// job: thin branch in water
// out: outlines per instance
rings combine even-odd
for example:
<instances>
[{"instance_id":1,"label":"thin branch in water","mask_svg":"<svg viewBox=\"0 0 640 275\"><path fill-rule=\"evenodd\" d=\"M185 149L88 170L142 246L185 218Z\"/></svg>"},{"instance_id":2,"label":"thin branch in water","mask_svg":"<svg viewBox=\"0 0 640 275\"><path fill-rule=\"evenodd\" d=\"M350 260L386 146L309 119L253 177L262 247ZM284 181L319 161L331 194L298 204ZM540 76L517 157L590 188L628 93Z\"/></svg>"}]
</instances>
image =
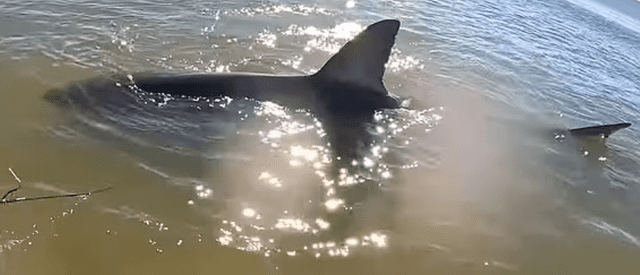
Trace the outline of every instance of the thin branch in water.
<instances>
[{"instance_id":1,"label":"thin branch in water","mask_svg":"<svg viewBox=\"0 0 640 275\"><path fill-rule=\"evenodd\" d=\"M88 192L74 193L68 194L47 196L33 197L24 197L12 199L5 199L12 193L18 191L21 187L21 180L11 168L8 169L14 177L18 183L18 187L8 191L0 200L0 204L16 203L17 202L30 201L46 199L61 198L69 197L88 196L95 193L99 193L113 188L113 186L109 186L101 189L95 190Z\"/></svg>"},{"instance_id":2,"label":"thin branch in water","mask_svg":"<svg viewBox=\"0 0 640 275\"><path fill-rule=\"evenodd\" d=\"M12 169L13 168L8 168L11 173L16 180L20 185L21 181L20 179Z\"/></svg>"},{"instance_id":3,"label":"thin branch in water","mask_svg":"<svg viewBox=\"0 0 640 275\"><path fill-rule=\"evenodd\" d=\"M11 173L14 177L18 183L18 187L8 191L0 200L0 202L4 202L7 196L12 193L20 189L21 187L21 181L19 178L11 168L8 168Z\"/></svg>"}]
</instances>

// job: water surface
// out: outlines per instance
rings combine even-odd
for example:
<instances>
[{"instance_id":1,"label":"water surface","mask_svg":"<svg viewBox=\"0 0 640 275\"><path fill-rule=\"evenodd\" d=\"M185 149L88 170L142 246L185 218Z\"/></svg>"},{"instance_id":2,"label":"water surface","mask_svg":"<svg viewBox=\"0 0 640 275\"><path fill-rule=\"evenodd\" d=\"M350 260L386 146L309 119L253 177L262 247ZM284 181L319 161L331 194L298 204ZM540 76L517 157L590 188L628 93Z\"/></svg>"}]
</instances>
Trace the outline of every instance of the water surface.
<instances>
[{"instance_id":1,"label":"water surface","mask_svg":"<svg viewBox=\"0 0 640 275\"><path fill-rule=\"evenodd\" d=\"M640 239L638 167L640 157L637 112L639 106L640 24L615 6L603 11L595 1L424 1L333 1L325 3L278 1L181 2L117 1L4 1L0 6L0 116L0 167L6 171L0 179L2 193L18 186L9 167L22 179L22 188L10 198L85 192L113 185L111 190L88 196L34 201L0 205L0 274L232 273L237 274L389 274L550 273L573 274L631 273L638 269ZM249 72L299 76L317 71L331 55L366 26L387 17L403 22L383 80L388 90L411 102L406 109L381 111L369 128L376 138L335 177L331 172L339 162L332 154L322 125L308 112L250 100L149 98L138 113L115 109L92 111L63 110L41 99L47 90L99 75L140 72ZM556 135L558 129L625 121L635 125L612 136L608 141L578 141ZM630 0L625 5L640 5Z\"/></svg>"}]
</instances>

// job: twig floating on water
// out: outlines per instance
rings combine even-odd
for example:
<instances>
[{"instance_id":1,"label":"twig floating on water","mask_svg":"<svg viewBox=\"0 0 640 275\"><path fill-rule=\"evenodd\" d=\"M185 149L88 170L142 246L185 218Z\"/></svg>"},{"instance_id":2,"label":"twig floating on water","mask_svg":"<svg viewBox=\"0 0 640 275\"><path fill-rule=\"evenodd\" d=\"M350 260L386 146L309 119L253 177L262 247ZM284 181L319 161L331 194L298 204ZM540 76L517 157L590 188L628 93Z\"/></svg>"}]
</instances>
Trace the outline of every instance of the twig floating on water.
<instances>
[{"instance_id":1,"label":"twig floating on water","mask_svg":"<svg viewBox=\"0 0 640 275\"><path fill-rule=\"evenodd\" d=\"M19 178L11 168L8 168L11 173L14 177L18 183L18 187L8 191L0 200L0 202L5 202L6 197L13 192L14 192L20 189L21 187L21 181Z\"/></svg>"},{"instance_id":2,"label":"twig floating on water","mask_svg":"<svg viewBox=\"0 0 640 275\"><path fill-rule=\"evenodd\" d=\"M24 197L12 199L5 199L12 193L18 191L21 187L21 180L11 168L8 169L14 177L18 183L18 187L8 191L0 200L0 204L16 203L18 202L40 200L45 199L62 198L69 197L88 196L95 193L99 193L113 188L113 186L109 186L104 188L87 192L75 193L68 194L47 196L33 197Z\"/></svg>"}]
</instances>

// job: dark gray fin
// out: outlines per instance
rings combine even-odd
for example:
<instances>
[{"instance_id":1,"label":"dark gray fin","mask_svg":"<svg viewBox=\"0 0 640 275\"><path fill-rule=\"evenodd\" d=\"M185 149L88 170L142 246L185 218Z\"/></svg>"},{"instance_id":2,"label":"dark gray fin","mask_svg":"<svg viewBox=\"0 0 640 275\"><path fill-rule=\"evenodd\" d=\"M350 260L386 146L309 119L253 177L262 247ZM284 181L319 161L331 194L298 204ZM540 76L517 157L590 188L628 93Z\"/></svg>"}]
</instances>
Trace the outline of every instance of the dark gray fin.
<instances>
[{"instance_id":1,"label":"dark gray fin","mask_svg":"<svg viewBox=\"0 0 640 275\"><path fill-rule=\"evenodd\" d=\"M398 20L383 20L369 26L362 32L353 39L345 44L338 53L331 58L315 76L323 78L329 81L351 84L372 90L381 95L389 95L383 84L382 79L385 69L385 65L389 58L391 49L395 42L395 37L399 29L400 23Z\"/></svg>"},{"instance_id":2,"label":"dark gray fin","mask_svg":"<svg viewBox=\"0 0 640 275\"><path fill-rule=\"evenodd\" d=\"M631 126L631 123L618 123L616 124L610 124L606 125L594 126L579 128L569 129L570 134L575 137L584 137L601 136L606 138L615 132L621 129L627 128L627 127Z\"/></svg>"}]
</instances>

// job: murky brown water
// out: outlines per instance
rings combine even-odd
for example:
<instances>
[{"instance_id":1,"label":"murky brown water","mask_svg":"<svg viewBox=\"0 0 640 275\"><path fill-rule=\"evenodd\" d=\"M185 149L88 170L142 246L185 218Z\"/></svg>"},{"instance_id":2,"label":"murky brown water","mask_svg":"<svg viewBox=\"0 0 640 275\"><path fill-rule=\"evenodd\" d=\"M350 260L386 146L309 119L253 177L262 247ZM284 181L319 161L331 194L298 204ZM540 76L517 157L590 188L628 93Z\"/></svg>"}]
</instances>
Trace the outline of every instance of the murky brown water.
<instances>
[{"instance_id":1,"label":"murky brown water","mask_svg":"<svg viewBox=\"0 0 640 275\"><path fill-rule=\"evenodd\" d=\"M242 2L215 4L200 2L166 5L137 1L114 4L8 2L0 6L0 195L18 186L9 168L22 180L21 188L8 199L79 193L113 187L92 195L0 204L0 274L587 274L633 274L640 269L640 226L636 218L639 209L637 131L632 127L614 135L607 143L555 138L553 129L597 119L611 123L623 118L634 123L633 81L592 77L632 66L636 57L613 46L596 50L561 40L604 35L591 25L587 31L575 27L571 19L586 12L534 1L537 9L521 10L520 4L494 6L490 3L331 3L307 5ZM116 110L63 110L41 98L49 89L65 87L68 83L114 72L161 71L243 71L279 74L314 73L334 51L374 18L395 17L404 21L384 77L388 90L412 101L409 109L381 111L371 129L376 138L354 165L332 177L331 169L344 168L330 153L322 128L308 112L283 109L275 104L242 100L172 100L169 104L149 101L143 111L132 113ZM510 14L529 19L527 11L550 11L547 18L565 22L512 20ZM574 47L584 47L596 64L564 62L574 59ZM618 93L590 95L598 87L625 89L630 95ZM536 48L529 46L528 33L540 38ZM498 25L480 28L487 20Z\"/></svg>"},{"instance_id":2,"label":"murky brown water","mask_svg":"<svg viewBox=\"0 0 640 275\"><path fill-rule=\"evenodd\" d=\"M390 227L372 229L385 239L384 244L361 247L364 239L357 239L347 257L316 256L301 249L296 254L247 252L220 244L217 228L222 226L208 220L200 212L207 207L194 208L189 205L192 195L166 183L165 179L139 166L134 157L108 143L82 138L61 139L51 132L65 114L41 99L43 92L66 82L91 76L91 71L36 57L19 61L4 61L1 68L2 96L2 145L1 163L7 169L2 181L3 191L15 187L16 183L7 168L12 168L22 180L22 188L14 196L35 196L89 191L111 185L113 189L86 197L52 199L2 205L0 222L2 246L0 269L3 274L134 274L209 273L253 274L273 273L294 274L382 274L401 273L414 274L589 273L633 273L639 266L637 249L594 234L582 225L569 206L557 200L554 189L533 183L545 182L545 173L527 168L525 159L536 155L525 152L515 153L516 147L536 139L516 139L506 126L491 126L496 114L480 99L470 94L459 94L455 104L442 99L447 108L445 120L428 133L430 139L418 141L421 148L427 148L439 156L415 169L398 170L392 195L397 204L385 218L391 218ZM224 167L231 177L242 182L261 165L262 157L254 156L253 166ZM376 219L364 211L356 214L362 229ZM241 216L229 212L221 214L223 219L240 221ZM308 249L312 250L314 238L309 237ZM251 202L250 196L238 195L240 199ZM345 245L339 240L335 240L335 246Z\"/></svg>"}]
</instances>

